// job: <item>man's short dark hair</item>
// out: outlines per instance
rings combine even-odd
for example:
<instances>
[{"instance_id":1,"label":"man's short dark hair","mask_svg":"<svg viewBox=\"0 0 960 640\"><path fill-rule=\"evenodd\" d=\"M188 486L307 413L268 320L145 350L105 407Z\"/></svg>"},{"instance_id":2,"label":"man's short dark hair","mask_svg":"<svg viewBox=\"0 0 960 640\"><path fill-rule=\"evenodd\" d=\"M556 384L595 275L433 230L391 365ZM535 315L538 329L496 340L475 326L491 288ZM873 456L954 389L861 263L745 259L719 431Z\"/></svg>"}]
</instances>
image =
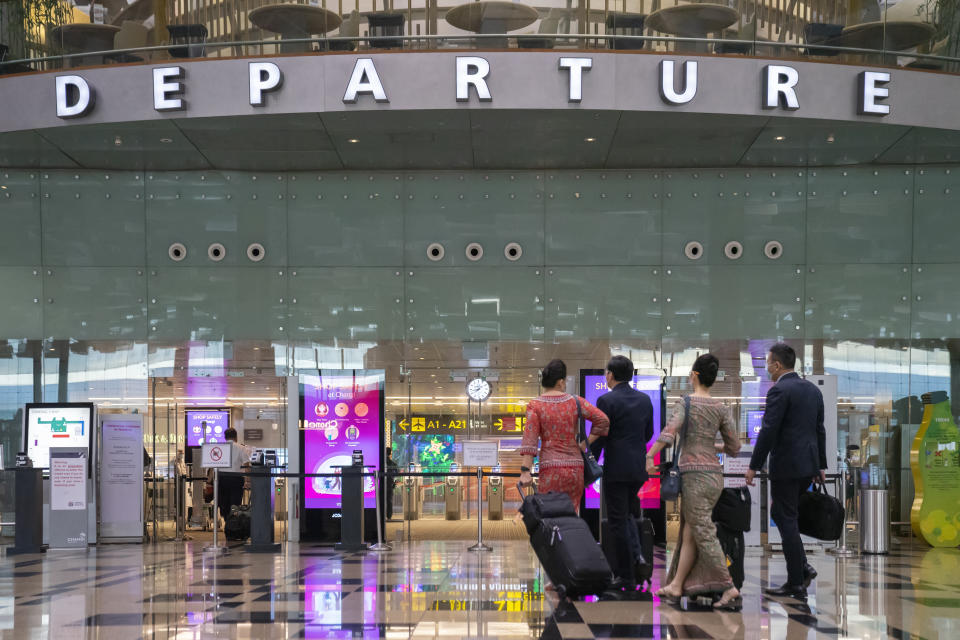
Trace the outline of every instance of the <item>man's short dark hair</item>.
<instances>
[{"instance_id":1,"label":"man's short dark hair","mask_svg":"<svg viewBox=\"0 0 960 640\"><path fill-rule=\"evenodd\" d=\"M237 441L238 437L238 433L236 429L231 427L224 432L224 436L226 440Z\"/></svg>"},{"instance_id":2,"label":"man's short dark hair","mask_svg":"<svg viewBox=\"0 0 960 640\"><path fill-rule=\"evenodd\" d=\"M609 360L607 366L607 370L612 374L614 379L618 382L627 382L632 379L634 372L634 365L630 359L622 355L616 355Z\"/></svg>"},{"instance_id":3,"label":"man's short dark hair","mask_svg":"<svg viewBox=\"0 0 960 640\"><path fill-rule=\"evenodd\" d=\"M773 359L781 364L785 369L794 369L796 362L796 353L794 349L785 343L777 343L770 347L769 351Z\"/></svg>"}]
</instances>

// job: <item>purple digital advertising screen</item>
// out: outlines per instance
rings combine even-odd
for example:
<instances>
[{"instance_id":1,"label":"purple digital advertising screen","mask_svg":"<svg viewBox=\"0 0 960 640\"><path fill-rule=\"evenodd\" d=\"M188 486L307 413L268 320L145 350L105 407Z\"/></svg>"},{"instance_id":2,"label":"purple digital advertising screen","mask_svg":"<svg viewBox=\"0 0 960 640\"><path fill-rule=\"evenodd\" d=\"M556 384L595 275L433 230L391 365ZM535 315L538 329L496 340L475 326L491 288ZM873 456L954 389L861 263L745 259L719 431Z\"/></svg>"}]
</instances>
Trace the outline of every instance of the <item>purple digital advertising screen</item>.
<instances>
[{"instance_id":1,"label":"purple digital advertising screen","mask_svg":"<svg viewBox=\"0 0 960 640\"><path fill-rule=\"evenodd\" d=\"M198 447L206 443L225 443L225 431L230 427L230 410L189 410L185 412L186 417L187 447Z\"/></svg>"},{"instance_id":2,"label":"purple digital advertising screen","mask_svg":"<svg viewBox=\"0 0 960 640\"><path fill-rule=\"evenodd\" d=\"M362 451L365 466L379 469L380 445L384 375L383 371L366 371L356 370L317 375L301 375L300 380L302 404L303 461L305 473L339 473L338 467L352 465L352 452L358 449ZM304 488L304 506L309 509L322 508L337 509L341 508L341 486L339 477L306 477ZM364 482L364 506L372 509L376 507L373 477L365 477Z\"/></svg>"},{"instance_id":3,"label":"purple digital advertising screen","mask_svg":"<svg viewBox=\"0 0 960 640\"><path fill-rule=\"evenodd\" d=\"M750 444L755 444L762 425L764 410L749 410L747 413L747 424L749 440Z\"/></svg>"},{"instance_id":4,"label":"purple digital advertising screen","mask_svg":"<svg viewBox=\"0 0 960 640\"><path fill-rule=\"evenodd\" d=\"M630 383L632 387L647 394L650 398L653 405L653 416L654 434L647 446L648 451L661 432L662 408L662 377L658 375L635 375ZM581 372L583 396L586 400L595 406L599 397L609 391L606 382L604 373L592 373L586 374ZM657 509L660 505L660 481L658 477L651 477L643 486L639 493L642 508ZM584 507L589 508L600 508L600 480L585 489L585 500ZM587 422L585 426L588 436L592 425ZM602 453L599 462L603 463ZM637 463L644 464L644 460Z\"/></svg>"}]
</instances>

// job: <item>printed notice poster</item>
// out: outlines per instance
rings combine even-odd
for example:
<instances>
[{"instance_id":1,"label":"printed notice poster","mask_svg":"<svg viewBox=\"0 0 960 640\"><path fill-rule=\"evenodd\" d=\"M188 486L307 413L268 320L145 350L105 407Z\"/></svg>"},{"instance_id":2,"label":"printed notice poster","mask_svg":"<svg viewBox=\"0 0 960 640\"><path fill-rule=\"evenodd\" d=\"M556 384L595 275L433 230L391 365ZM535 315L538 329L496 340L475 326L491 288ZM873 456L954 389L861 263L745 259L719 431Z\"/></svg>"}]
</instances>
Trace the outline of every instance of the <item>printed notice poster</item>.
<instances>
[{"instance_id":1,"label":"printed notice poster","mask_svg":"<svg viewBox=\"0 0 960 640\"><path fill-rule=\"evenodd\" d=\"M86 454L78 452L50 452L51 510L85 510L87 506L86 496L87 462Z\"/></svg>"},{"instance_id":2,"label":"printed notice poster","mask_svg":"<svg viewBox=\"0 0 960 640\"><path fill-rule=\"evenodd\" d=\"M363 452L364 465L378 468L381 419L380 411L384 377L383 372L359 371L326 375L306 375L301 377L303 400L303 452L305 473L338 474L340 466L352 465L352 452L357 449ZM339 509L341 505L341 490L340 477L308 477L304 489L305 507ZM364 477L365 507L375 507L374 481L372 477Z\"/></svg>"},{"instance_id":3,"label":"printed notice poster","mask_svg":"<svg viewBox=\"0 0 960 640\"><path fill-rule=\"evenodd\" d=\"M142 535L143 461L142 427L139 416L123 415L110 415L102 417L101 436L102 455L101 474L101 520L104 535L121 537Z\"/></svg>"},{"instance_id":4,"label":"printed notice poster","mask_svg":"<svg viewBox=\"0 0 960 640\"><path fill-rule=\"evenodd\" d=\"M648 450L660 435L661 413L661 388L662 378L657 375L635 375L630 383L632 387L648 395L652 401L653 409L653 421L654 431L653 436L647 446ZM595 406L598 398L609 391L607 387L604 375L584 375L584 398ZM643 486L638 494L641 501L641 508L657 509L660 504L660 481L658 477L652 477ZM586 488L584 504L585 508L599 508L599 493L600 479L596 483ZM591 424L586 422L586 434L590 434ZM603 463L602 454L598 462ZM637 461L642 465L645 461Z\"/></svg>"}]
</instances>

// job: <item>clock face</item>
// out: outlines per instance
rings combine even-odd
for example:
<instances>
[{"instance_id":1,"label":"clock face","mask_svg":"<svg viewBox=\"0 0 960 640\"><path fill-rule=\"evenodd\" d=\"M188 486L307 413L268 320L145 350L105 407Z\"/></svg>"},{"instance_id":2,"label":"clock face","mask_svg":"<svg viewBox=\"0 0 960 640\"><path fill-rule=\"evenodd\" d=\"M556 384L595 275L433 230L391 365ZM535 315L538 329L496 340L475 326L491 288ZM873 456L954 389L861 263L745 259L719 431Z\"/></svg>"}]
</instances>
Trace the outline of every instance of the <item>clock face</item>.
<instances>
[{"instance_id":1,"label":"clock face","mask_svg":"<svg viewBox=\"0 0 960 640\"><path fill-rule=\"evenodd\" d=\"M467 392L470 398L476 401L482 401L489 397L491 389L490 385L484 380L480 378L475 378L468 383Z\"/></svg>"}]
</instances>

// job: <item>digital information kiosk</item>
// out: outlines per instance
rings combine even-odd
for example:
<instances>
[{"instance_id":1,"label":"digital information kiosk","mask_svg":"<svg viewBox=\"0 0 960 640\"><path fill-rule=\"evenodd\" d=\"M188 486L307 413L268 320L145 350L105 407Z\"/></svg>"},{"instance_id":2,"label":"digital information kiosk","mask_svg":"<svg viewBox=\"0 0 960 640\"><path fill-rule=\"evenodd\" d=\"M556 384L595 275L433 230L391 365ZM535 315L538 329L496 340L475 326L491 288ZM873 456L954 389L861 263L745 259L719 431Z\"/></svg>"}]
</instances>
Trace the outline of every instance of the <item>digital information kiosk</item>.
<instances>
[{"instance_id":1,"label":"digital information kiosk","mask_svg":"<svg viewBox=\"0 0 960 640\"><path fill-rule=\"evenodd\" d=\"M353 450L362 451L366 472L380 471L382 465L385 374L383 370L322 370L315 374L304 374L299 377L300 404L299 453L300 468L307 474L336 474L329 477L306 477L301 483L303 513L300 522L300 539L327 542L340 541L341 489L340 467L351 465ZM375 484L373 476L365 476L363 480L364 510L364 532L368 541L375 541L377 529Z\"/></svg>"},{"instance_id":2,"label":"digital information kiosk","mask_svg":"<svg viewBox=\"0 0 960 640\"><path fill-rule=\"evenodd\" d=\"M72 450L86 450L83 458L86 463L85 507L87 515L86 544L96 543L97 521L97 503L92 470L96 464L96 434L95 409L93 403L29 403L24 406L23 446L34 467L44 469L43 494L43 544L49 544L51 527L50 510L51 498L49 474L51 448L66 448Z\"/></svg>"}]
</instances>

